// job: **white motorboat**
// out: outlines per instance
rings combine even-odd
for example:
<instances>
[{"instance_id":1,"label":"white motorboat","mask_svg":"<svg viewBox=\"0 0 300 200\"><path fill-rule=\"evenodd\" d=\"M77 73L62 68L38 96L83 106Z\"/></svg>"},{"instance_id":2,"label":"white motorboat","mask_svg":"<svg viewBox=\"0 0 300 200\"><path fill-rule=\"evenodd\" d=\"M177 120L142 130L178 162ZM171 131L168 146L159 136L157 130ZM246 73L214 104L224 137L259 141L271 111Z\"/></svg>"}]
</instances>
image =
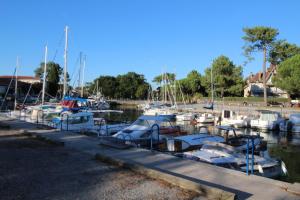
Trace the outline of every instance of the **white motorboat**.
<instances>
[{"instance_id":1,"label":"white motorboat","mask_svg":"<svg viewBox=\"0 0 300 200\"><path fill-rule=\"evenodd\" d=\"M210 135L207 129L208 128L202 127L201 126L200 133L193 134L182 136L175 137L167 140L167 147L168 151L174 152L178 152L199 148L204 144L209 141L212 142L225 142L224 138L220 136Z\"/></svg>"},{"instance_id":2,"label":"white motorboat","mask_svg":"<svg viewBox=\"0 0 300 200\"><path fill-rule=\"evenodd\" d=\"M176 121L191 121L195 119L196 118L196 114L188 112L189 113L182 113L176 114Z\"/></svg>"},{"instance_id":3,"label":"white motorboat","mask_svg":"<svg viewBox=\"0 0 300 200\"><path fill-rule=\"evenodd\" d=\"M99 136L97 137L104 136L109 136L114 134L121 130L122 130L130 125L130 124L122 122L121 123L111 124L107 124L107 121L103 118L94 118L93 117L95 126L96 128L91 131L95 133Z\"/></svg>"},{"instance_id":4,"label":"white motorboat","mask_svg":"<svg viewBox=\"0 0 300 200\"><path fill-rule=\"evenodd\" d=\"M73 113L75 114L68 112L63 112L60 117L57 117L52 120L52 122L56 128L60 128L63 130L75 131L90 130L95 129L93 117L93 113L89 112L83 112Z\"/></svg>"},{"instance_id":5,"label":"white motorboat","mask_svg":"<svg viewBox=\"0 0 300 200\"><path fill-rule=\"evenodd\" d=\"M211 113L203 113L199 114L196 118L196 121L199 123L214 123L215 119L215 116Z\"/></svg>"},{"instance_id":6,"label":"white motorboat","mask_svg":"<svg viewBox=\"0 0 300 200\"><path fill-rule=\"evenodd\" d=\"M290 114L289 119L289 120L281 122L280 125L280 131L296 133L300 133L300 113L293 113L295 114Z\"/></svg>"},{"instance_id":7,"label":"white motorboat","mask_svg":"<svg viewBox=\"0 0 300 200\"><path fill-rule=\"evenodd\" d=\"M252 148L251 144L249 146L248 141L250 144L252 139L253 139L253 145L255 150L260 148L262 144L262 139L263 139L259 134L255 135L242 135L244 134L237 135L236 130L235 128L228 126L217 126L218 130L218 134L224 137L225 141L224 143L233 147L237 150L242 151L240 152L246 151L247 147L248 146L251 150Z\"/></svg>"},{"instance_id":8,"label":"white motorboat","mask_svg":"<svg viewBox=\"0 0 300 200\"><path fill-rule=\"evenodd\" d=\"M147 108L144 112L144 115L151 116L163 116L169 118L169 119L177 117L176 116L177 110L173 107L169 107L163 106L165 107L155 107L148 109Z\"/></svg>"},{"instance_id":9,"label":"white motorboat","mask_svg":"<svg viewBox=\"0 0 300 200\"><path fill-rule=\"evenodd\" d=\"M240 170L238 171L246 172L247 166L247 162L246 155L241 153L231 146L225 144L213 142L208 143L203 145L201 149L187 152L185 152L181 155L186 158L207 163L231 169ZM281 175L284 173L288 173L283 162L267 157L263 157L254 155L253 170L254 174L266 177L276 177ZM251 155L249 155L248 166L249 172L251 172L252 164L251 159Z\"/></svg>"},{"instance_id":10,"label":"white motorboat","mask_svg":"<svg viewBox=\"0 0 300 200\"><path fill-rule=\"evenodd\" d=\"M255 128L260 129L264 131L271 130L279 130L280 126L280 122L281 124L284 120L284 118L282 118L280 113L275 111L265 110L258 110L259 114L259 118L257 119L252 119L251 122L251 128Z\"/></svg>"},{"instance_id":11,"label":"white motorboat","mask_svg":"<svg viewBox=\"0 0 300 200\"><path fill-rule=\"evenodd\" d=\"M239 115L239 114L233 111L229 110L223 110L222 113L221 125L227 125L232 126L236 128L245 128L250 127L250 123L251 119L247 116L243 115Z\"/></svg>"},{"instance_id":12,"label":"white motorboat","mask_svg":"<svg viewBox=\"0 0 300 200\"><path fill-rule=\"evenodd\" d=\"M59 128L63 130L76 131L84 131L94 133L98 135L99 136L104 135L106 136L111 135L129 126L130 125L125 123L113 124L107 124L104 118L94 118L93 115L94 113L90 112L86 112L82 111L84 112L73 113L69 112L63 112L60 117L57 117L52 120L53 125L55 128Z\"/></svg>"},{"instance_id":13,"label":"white motorboat","mask_svg":"<svg viewBox=\"0 0 300 200\"><path fill-rule=\"evenodd\" d=\"M162 135L169 134L176 134L180 133L180 131L179 127L173 125L171 121L167 118L162 116L152 116L144 115L140 117L136 120L136 121L126 128L120 131L114 135L112 136L114 137L125 140L146 139L151 137L155 139L162 139ZM159 127L159 131L160 135L158 135L157 127L153 127L156 123ZM153 134L152 131L152 127L153 129Z\"/></svg>"}]
</instances>

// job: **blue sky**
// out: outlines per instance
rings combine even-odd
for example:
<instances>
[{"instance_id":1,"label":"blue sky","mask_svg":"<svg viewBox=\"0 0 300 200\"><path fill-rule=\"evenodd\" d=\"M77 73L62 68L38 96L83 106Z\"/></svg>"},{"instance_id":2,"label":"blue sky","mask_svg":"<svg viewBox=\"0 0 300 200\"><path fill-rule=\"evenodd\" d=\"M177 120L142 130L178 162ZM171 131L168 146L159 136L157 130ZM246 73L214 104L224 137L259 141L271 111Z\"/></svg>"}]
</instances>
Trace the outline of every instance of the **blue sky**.
<instances>
[{"instance_id":1,"label":"blue sky","mask_svg":"<svg viewBox=\"0 0 300 200\"><path fill-rule=\"evenodd\" d=\"M225 1L217 0L118 0L34 0L19 1L15 0L0 0L0 75L13 73L17 55L20 57L20 73L24 75L33 75L33 71L43 59L44 53L44 45L48 43L49 59L53 59L56 50L57 54L55 61L63 65L63 30L65 25L70 26L69 43L69 71L71 75L78 66L77 59L81 50L87 56L85 80L90 81L101 75L115 75L133 71L144 74L149 81L163 70L176 73L178 78L185 77L187 73L194 69L202 73L206 67L210 65L213 59L222 54L227 56L236 64L241 64L246 60L241 51L244 44L242 28L260 25L271 26L280 30L279 38L300 45L300 30L299 26L300 18L300 1L295 0L277 1L237 1L229 0ZM262 61L261 55L257 54L255 60L244 67L244 76L260 70Z\"/></svg>"}]
</instances>

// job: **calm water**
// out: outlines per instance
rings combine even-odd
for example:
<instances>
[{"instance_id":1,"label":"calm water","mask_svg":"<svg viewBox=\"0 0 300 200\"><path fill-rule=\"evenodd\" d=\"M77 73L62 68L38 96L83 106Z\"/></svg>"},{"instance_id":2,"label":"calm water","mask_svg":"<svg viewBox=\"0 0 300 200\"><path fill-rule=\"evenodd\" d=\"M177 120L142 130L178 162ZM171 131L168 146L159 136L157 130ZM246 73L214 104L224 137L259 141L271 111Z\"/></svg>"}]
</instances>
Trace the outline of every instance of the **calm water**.
<instances>
[{"instance_id":1,"label":"calm water","mask_svg":"<svg viewBox=\"0 0 300 200\"><path fill-rule=\"evenodd\" d=\"M280 179L285 181L292 182L300 182L300 134L288 134L280 132L270 132L262 133L261 131L260 135L267 141L268 146L268 150L271 157L276 158L282 159L287 166L289 175L286 177L281 177ZM125 111L121 114L117 113L113 113L107 114L100 116L112 122L118 122L123 121L132 122L136 120L142 113L141 111L131 107L119 107L115 109L117 109ZM183 129L190 133L194 133L199 131L200 127L199 126L191 125L188 123L176 123ZM255 132L250 129L245 129L243 130L239 130L238 133L245 134L255 134L258 132Z\"/></svg>"}]
</instances>

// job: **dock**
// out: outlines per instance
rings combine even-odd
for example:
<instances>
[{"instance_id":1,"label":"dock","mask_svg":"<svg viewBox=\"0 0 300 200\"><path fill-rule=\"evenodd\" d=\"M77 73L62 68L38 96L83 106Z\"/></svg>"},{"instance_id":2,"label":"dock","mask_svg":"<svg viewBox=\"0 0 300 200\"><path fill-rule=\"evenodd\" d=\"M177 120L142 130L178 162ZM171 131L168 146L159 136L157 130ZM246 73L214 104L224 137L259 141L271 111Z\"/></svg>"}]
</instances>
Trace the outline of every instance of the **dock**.
<instances>
[{"instance_id":1,"label":"dock","mask_svg":"<svg viewBox=\"0 0 300 200\"><path fill-rule=\"evenodd\" d=\"M98 138L71 132L52 130L37 128L36 125L17 120L9 120L4 122L12 127L16 127L22 129L25 134L36 136L43 139L62 144L67 148L86 153L102 161L128 168L147 175L153 178L162 179L170 183L187 189L194 190L206 195L210 199L300 199L300 184L297 183L293 184L253 175L248 176L244 173L207 164L190 160L180 158L164 153L137 148L123 149L112 148L101 145Z\"/></svg>"}]
</instances>

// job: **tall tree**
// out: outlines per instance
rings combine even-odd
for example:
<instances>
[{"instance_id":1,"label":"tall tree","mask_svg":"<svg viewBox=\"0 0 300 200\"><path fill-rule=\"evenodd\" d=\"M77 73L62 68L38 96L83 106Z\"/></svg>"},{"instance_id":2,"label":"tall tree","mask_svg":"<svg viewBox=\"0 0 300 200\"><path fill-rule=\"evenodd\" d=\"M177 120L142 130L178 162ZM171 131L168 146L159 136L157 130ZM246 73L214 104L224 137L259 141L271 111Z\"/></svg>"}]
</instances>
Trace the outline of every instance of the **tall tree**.
<instances>
[{"instance_id":1,"label":"tall tree","mask_svg":"<svg viewBox=\"0 0 300 200\"><path fill-rule=\"evenodd\" d=\"M266 106L267 104L267 98L266 77L266 71L267 53L273 45L276 39L276 37L279 33L278 30L270 27L258 26L251 28L244 28L243 30L245 34L243 38L246 43L244 47L244 53L249 60L253 59L254 58L250 55L254 52L258 51L262 51L263 53L263 76L264 96L264 101Z\"/></svg>"},{"instance_id":2,"label":"tall tree","mask_svg":"<svg viewBox=\"0 0 300 200\"><path fill-rule=\"evenodd\" d=\"M280 40L276 42L275 42L270 51L269 52L269 62L275 65L277 65L289 58L297 54L300 54L300 47L294 44L288 43L288 42L284 40Z\"/></svg>"},{"instance_id":3,"label":"tall tree","mask_svg":"<svg viewBox=\"0 0 300 200\"><path fill-rule=\"evenodd\" d=\"M176 79L176 75L173 73L167 73L169 72L162 74L155 77L154 76L153 82L158 83L158 84L162 82L165 78L166 80L167 78L168 82L172 82Z\"/></svg>"},{"instance_id":4,"label":"tall tree","mask_svg":"<svg viewBox=\"0 0 300 200\"><path fill-rule=\"evenodd\" d=\"M46 85L46 92L50 95L55 97L59 88L59 84L60 76L62 73L62 69L59 64L52 62L48 62L47 64L47 68ZM35 75L36 77L40 77L41 81L43 79L44 67L44 63L41 63L39 67L35 70Z\"/></svg>"},{"instance_id":5,"label":"tall tree","mask_svg":"<svg viewBox=\"0 0 300 200\"><path fill-rule=\"evenodd\" d=\"M89 93L98 92L97 89L101 91L104 96L110 98L114 98L115 96L116 90L118 86L118 83L116 78L112 76L101 76L99 77L93 81L93 82L90 86Z\"/></svg>"},{"instance_id":6,"label":"tall tree","mask_svg":"<svg viewBox=\"0 0 300 200\"><path fill-rule=\"evenodd\" d=\"M286 60L279 64L276 76L274 76L273 81L275 85L276 86L288 92L288 93L292 98L296 97L300 97L300 54L298 54Z\"/></svg>"},{"instance_id":7,"label":"tall tree","mask_svg":"<svg viewBox=\"0 0 300 200\"><path fill-rule=\"evenodd\" d=\"M213 82L215 86L215 91L216 95L220 97L229 96L240 96L242 95L244 83L242 73L242 68L239 66L234 65L234 63L227 57L222 55L220 56L214 60L211 67L206 69L205 71L205 75L203 78L203 83L206 88L207 93L210 93L211 89L211 71L212 69L213 78Z\"/></svg>"}]
</instances>

